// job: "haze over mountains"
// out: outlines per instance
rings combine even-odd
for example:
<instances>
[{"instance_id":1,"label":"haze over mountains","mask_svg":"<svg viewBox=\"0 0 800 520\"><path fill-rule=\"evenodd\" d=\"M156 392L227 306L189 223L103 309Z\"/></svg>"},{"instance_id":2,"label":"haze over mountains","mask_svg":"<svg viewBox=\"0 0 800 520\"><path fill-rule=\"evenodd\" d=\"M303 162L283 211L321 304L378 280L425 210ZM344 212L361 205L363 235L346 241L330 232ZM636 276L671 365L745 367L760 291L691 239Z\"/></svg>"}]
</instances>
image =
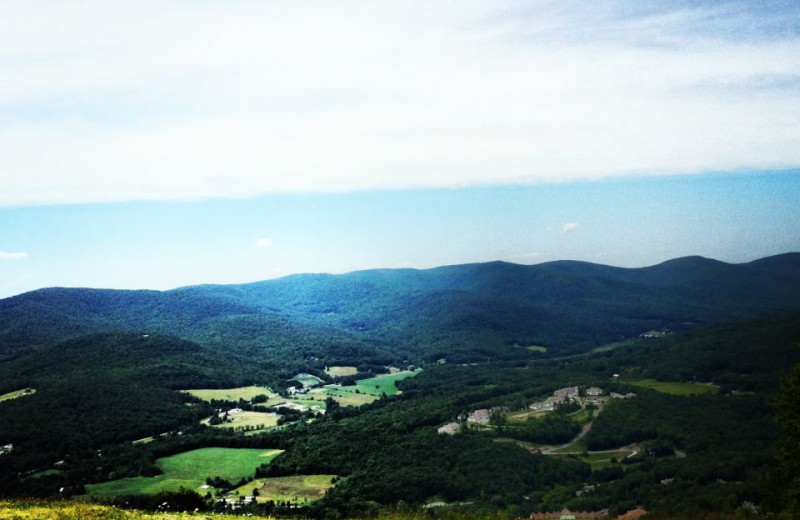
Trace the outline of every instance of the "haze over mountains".
<instances>
[{"instance_id":1,"label":"haze over mountains","mask_svg":"<svg viewBox=\"0 0 800 520\"><path fill-rule=\"evenodd\" d=\"M569 261L525 265L497 262L440 267L428 270L396 269L361 271L341 275L309 274L240 285L200 285L161 292L55 288L39 290L0 300L0 357L10 357L21 350L45 346L89 333L127 331L169 334L238 356L261 355L293 364L316 358L324 363L365 362L385 363L434 361L442 358L458 362L487 360L530 345L546 346L550 356L585 352L603 344L633 337L651 329L681 330L705 324L746 318L797 308L800 301L800 253L789 253L742 264L729 264L700 257L679 258L650 267L632 269Z\"/></svg>"}]
</instances>

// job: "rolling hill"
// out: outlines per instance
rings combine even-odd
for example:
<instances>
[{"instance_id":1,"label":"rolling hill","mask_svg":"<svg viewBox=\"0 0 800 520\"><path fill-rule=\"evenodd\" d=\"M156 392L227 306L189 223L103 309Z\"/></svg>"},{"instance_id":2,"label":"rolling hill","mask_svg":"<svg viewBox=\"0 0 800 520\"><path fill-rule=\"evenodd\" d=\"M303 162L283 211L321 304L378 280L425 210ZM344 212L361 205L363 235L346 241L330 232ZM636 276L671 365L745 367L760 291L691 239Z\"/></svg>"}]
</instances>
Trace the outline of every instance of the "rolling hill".
<instances>
[{"instance_id":1,"label":"rolling hill","mask_svg":"<svg viewBox=\"0 0 800 520\"><path fill-rule=\"evenodd\" d=\"M459 363L520 356L514 345L546 345L551 356L585 352L599 345L631 337L653 328L685 329L700 325L759 316L800 307L800 253L790 253L743 264L729 264L700 257L680 258L647 268L627 269L582 262L562 261L529 266L498 262L441 267L427 270L404 269L363 271L340 275L307 274L248 284L191 286L163 292L56 288L44 289L0 300L0 359L13 357L16 352L49 345L87 334L122 331L170 334L230 355L254 357L276 370L292 371L316 358L322 364L425 362L443 358Z\"/></svg>"}]
</instances>

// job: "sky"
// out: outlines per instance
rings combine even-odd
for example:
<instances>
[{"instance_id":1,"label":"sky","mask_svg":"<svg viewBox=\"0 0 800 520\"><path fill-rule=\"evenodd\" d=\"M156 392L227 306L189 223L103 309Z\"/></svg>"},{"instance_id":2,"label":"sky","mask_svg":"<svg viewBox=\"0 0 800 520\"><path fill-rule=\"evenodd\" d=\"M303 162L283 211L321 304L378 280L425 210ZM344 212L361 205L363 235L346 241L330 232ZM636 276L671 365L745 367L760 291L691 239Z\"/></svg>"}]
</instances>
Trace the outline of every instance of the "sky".
<instances>
[{"instance_id":1,"label":"sky","mask_svg":"<svg viewBox=\"0 0 800 520\"><path fill-rule=\"evenodd\" d=\"M800 248L800 5L795 2L614 2L458 0L306 1L42 1L0 2L0 298L46 286L166 289L189 284L247 282L299 272L340 272L373 267L420 267L493 260L529 263L569 258L636 268L692 253L737 263Z\"/></svg>"}]
</instances>

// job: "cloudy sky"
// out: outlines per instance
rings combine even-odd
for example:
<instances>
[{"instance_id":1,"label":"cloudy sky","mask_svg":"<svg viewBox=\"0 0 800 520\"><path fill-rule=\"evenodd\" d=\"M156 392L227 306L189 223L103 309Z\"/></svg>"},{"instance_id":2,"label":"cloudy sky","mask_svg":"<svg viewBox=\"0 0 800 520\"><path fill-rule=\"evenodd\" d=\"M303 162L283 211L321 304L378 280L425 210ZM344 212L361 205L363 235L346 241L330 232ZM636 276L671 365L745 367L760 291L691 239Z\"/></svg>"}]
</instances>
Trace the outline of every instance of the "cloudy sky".
<instances>
[{"instance_id":1,"label":"cloudy sky","mask_svg":"<svg viewBox=\"0 0 800 520\"><path fill-rule=\"evenodd\" d=\"M48 285L165 288L192 283L248 281L302 271L338 272L367 267L408 265L417 267L497 259L528 263L564 258L641 266L689 253L736 261L800 249L800 30L800 6L795 2L605 2L465 0L299 1L33 1L0 3L0 293L0 297Z\"/></svg>"}]
</instances>

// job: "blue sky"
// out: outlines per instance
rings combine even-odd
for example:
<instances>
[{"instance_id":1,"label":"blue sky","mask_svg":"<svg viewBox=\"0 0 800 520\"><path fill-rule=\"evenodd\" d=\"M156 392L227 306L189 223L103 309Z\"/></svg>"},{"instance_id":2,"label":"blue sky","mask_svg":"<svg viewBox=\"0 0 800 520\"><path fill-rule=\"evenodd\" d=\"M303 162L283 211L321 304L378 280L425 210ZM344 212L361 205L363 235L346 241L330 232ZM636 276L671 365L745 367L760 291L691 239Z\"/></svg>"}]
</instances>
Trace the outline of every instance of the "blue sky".
<instances>
[{"instance_id":1,"label":"blue sky","mask_svg":"<svg viewBox=\"0 0 800 520\"><path fill-rule=\"evenodd\" d=\"M629 267L651 265L674 257L698 254L731 262L743 262L774 254L800 250L800 174L796 172L635 178L561 184L454 189L365 191L342 194L271 195L245 199L214 199L191 201L150 201L9 208L0 211L0 239L10 252L25 252L26 257L0 259L0 293L5 296L44 286L77 286L163 289L199 283L234 283L260 280L298 272L337 272L380 267L430 267L447 264L500 260L528 264L560 259L573 259Z\"/></svg>"},{"instance_id":2,"label":"blue sky","mask_svg":"<svg viewBox=\"0 0 800 520\"><path fill-rule=\"evenodd\" d=\"M428 0L421 9L406 1L211 2L130 0L117 2L40 0L0 3L0 291L0 297L50 285L166 288L195 283L249 281L305 271L339 272L369 267L428 266L499 259L529 263L565 258L634 266L694 253L735 262L800 249L797 233L800 163L800 5L795 2L696 2Z\"/></svg>"}]
</instances>

